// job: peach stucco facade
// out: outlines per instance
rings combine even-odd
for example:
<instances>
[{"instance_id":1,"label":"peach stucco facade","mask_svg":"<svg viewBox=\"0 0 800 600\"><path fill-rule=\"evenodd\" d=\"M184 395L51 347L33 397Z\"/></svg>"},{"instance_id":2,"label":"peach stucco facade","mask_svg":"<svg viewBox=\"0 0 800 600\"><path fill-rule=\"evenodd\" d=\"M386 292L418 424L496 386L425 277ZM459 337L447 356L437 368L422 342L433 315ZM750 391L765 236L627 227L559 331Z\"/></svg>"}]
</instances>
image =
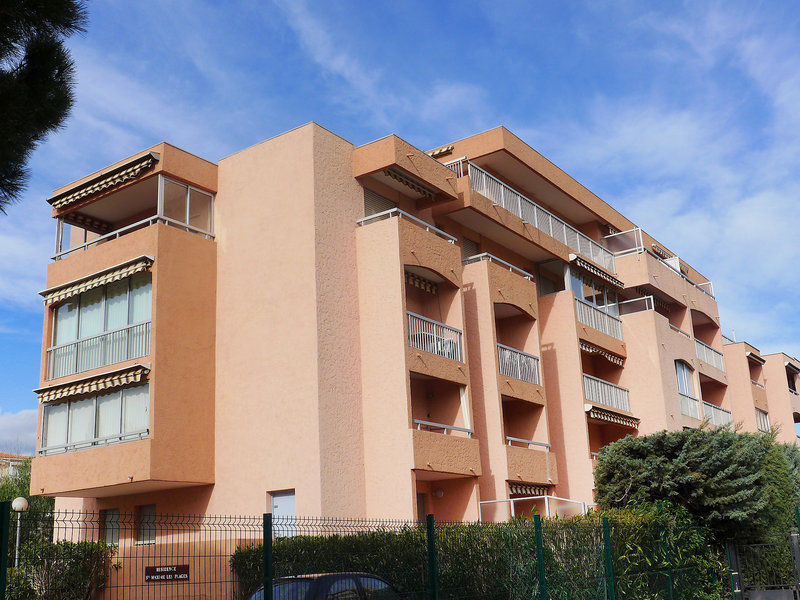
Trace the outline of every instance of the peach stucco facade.
<instances>
[{"instance_id":1,"label":"peach stucco facade","mask_svg":"<svg viewBox=\"0 0 800 600\"><path fill-rule=\"evenodd\" d=\"M800 421L800 362L782 353L763 355L754 346L724 337L711 281L502 126L426 153L394 135L358 147L313 122L212 163L162 143L56 190L50 199L60 235L55 258L46 271L38 451L32 466L32 494L58 496L59 507L131 511L153 504L158 512L194 514L260 514L279 506L295 515L416 519L427 512L446 520L501 519L534 511L576 512L594 503L593 461L606 445L625 436L729 422L749 432L776 427L781 441L796 443L794 423Z\"/></svg>"}]
</instances>

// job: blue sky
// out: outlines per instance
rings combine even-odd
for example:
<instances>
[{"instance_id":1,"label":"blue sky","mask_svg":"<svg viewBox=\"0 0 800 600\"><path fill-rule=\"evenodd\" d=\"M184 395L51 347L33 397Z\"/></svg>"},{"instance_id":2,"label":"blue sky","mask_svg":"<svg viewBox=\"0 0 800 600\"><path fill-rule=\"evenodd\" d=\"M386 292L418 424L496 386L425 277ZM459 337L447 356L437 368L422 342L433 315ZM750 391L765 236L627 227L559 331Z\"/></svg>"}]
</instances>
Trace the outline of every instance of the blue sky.
<instances>
[{"instance_id":1,"label":"blue sky","mask_svg":"<svg viewBox=\"0 0 800 600\"><path fill-rule=\"evenodd\" d=\"M33 176L22 201L0 221L0 449L32 450L36 403L31 391L38 383L43 309L39 295L55 232L45 199L52 189L164 139L212 161L313 119L358 145L394 132L426 150L502 123L714 280L724 330L753 343L764 352L782 351L800 356L800 209L800 6L795 2L556 2L230 2L168 1L135 3L94 0L87 35L70 41L78 71L77 104L65 129L47 139L30 162Z\"/></svg>"}]
</instances>

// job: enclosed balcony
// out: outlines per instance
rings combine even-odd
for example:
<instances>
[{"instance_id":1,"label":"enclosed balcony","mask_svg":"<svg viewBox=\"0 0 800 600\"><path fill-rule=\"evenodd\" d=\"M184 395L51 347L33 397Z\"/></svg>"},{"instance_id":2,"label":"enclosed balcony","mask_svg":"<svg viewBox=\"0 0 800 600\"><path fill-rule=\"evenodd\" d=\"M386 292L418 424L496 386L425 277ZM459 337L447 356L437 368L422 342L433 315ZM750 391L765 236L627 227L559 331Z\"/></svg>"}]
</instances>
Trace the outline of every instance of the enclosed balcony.
<instances>
[{"instance_id":1,"label":"enclosed balcony","mask_svg":"<svg viewBox=\"0 0 800 600\"><path fill-rule=\"evenodd\" d=\"M703 409L704 419L708 421L711 426L722 426L730 424L732 421L732 412L709 402L703 401Z\"/></svg>"},{"instance_id":2,"label":"enclosed balcony","mask_svg":"<svg viewBox=\"0 0 800 600\"><path fill-rule=\"evenodd\" d=\"M681 412L684 415L699 420L701 419L700 400L689 395L681 393L679 393L679 397Z\"/></svg>"},{"instance_id":3,"label":"enclosed balcony","mask_svg":"<svg viewBox=\"0 0 800 600\"><path fill-rule=\"evenodd\" d=\"M721 371L725 372L725 366L723 354L707 344L696 339L695 344L697 358L703 362L712 366Z\"/></svg>"},{"instance_id":4,"label":"enclosed balcony","mask_svg":"<svg viewBox=\"0 0 800 600\"><path fill-rule=\"evenodd\" d=\"M54 260L60 260L81 251L98 246L145 227L160 223L202 236L213 240L213 194L158 173L116 191L112 191L92 202L58 216Z\"/></svg>"}]
</instances>

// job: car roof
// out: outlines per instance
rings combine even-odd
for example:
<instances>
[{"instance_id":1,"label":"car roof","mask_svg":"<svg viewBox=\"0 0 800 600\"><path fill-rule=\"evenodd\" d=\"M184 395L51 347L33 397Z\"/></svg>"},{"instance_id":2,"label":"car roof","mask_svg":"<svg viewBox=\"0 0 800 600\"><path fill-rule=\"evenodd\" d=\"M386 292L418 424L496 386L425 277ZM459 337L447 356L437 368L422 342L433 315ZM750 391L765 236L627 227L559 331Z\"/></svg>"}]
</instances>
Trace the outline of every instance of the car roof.
<instances>
[{"instance_id":1,"label":"car roof","mask_svg":"<svg viewBox=\"0 0 800 600\"><path fill-rule=\"evenodd\" d=\"M308 579L312 580L324 577L353 576L367 576L381 579L379 576L366 572L348 571L346 572L320 573L281 577L275 580L275 583L287 582Z\"/></svg>"}]
</instances>

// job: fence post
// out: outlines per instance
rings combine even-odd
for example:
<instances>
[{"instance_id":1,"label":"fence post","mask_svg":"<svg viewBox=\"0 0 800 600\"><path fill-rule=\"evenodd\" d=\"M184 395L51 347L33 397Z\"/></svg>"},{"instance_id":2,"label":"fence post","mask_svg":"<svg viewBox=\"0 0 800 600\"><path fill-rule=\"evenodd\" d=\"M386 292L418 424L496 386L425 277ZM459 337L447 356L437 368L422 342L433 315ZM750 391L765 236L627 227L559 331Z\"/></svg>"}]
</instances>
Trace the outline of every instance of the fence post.
<instances>
[{"instance_id":1,"label":"fence post","mask_svg":"<svg viewBox=\"0 0 800 600\"><path fill-rule=\"evenodd\" d=\"M433 514L426 514L426 521L427 550L428 560L428 596L429 600L438 600L439 592L438 569L438 559L437 555L435 523Z\"/></svg>"},{"instance_id":2,"label":"fence post","mask_svg":"<svg viewBox=\"0 0 800 600\"><path fill-rule=\"evenodd\" d=\"M795 524L797 528L799 536L800 534L800 508L797 506L794 507L795 517Z\"/></svg>"},{"instance_id":3,"label":"fence post","mask_svg":"<svg viewBox=\"0 0 800 600\"><path fill-rule=\"evenodd\" d=\"M612 553L610 535L610 525L607 517L602 517L603 543L605 562L606 595L608 600L616 600Z\"/></svg>"},{"instance_id":4,"label":"fence post","mask_svg":"<svg viewBox=\"0 0 800 600\"><path fill-rule=\"evenodd\" d=\"M663 527L662 541L664 554L664 558L666 565L667 587L668 600L673 600L674 596L674 587L671 551L669 545L669 541L670 531L668 527ZM658 503L657 508L659 516L664 520L663 509L661 503ZM662 524L666 525L666 521Z\"/></svg>"},{"instance_id":5,"label":"fence post","mask_svg":"<svg viewBox=\"0 0 800 600\"><path fill-rule=\"evenodd\" d=\"M273 600L273 514L264 512L263 517L263 572L264 600Z\"/></svg>"},{"instance_id":6,"label":"fence post","mask_svg":"<svg viewBox=\"0 0 800 600\"><path fill-rule=\"evenodd\" d=\"M8 555L10 528L10 517L11 501L0 502L0 600L6 600Z\"/></svg>"},{"instance_id":7,"label":"fence post","mask_svg":"<svg viewBox=\"0 0 800 600\"><path fill-rule=\"evenodd\" d=\"M546 575L544 561L543 540L541 518L537 513L534 517L534 526L536 542L537 562L537 568L539 583L539 600L547 600L547 590Z\"/></svg>"},{"instance_id":8,"label":"fence post","mask_svg":"<svg viewBox=\"0 0 800 600\"><path fill-rule=\"evenodd\" d=\"M737 600L736 578L739 574L738 569L734 562L734 542L730 540L726 542L726 550L729 567L732 600Z\"/></svg>"}]
</instances>

